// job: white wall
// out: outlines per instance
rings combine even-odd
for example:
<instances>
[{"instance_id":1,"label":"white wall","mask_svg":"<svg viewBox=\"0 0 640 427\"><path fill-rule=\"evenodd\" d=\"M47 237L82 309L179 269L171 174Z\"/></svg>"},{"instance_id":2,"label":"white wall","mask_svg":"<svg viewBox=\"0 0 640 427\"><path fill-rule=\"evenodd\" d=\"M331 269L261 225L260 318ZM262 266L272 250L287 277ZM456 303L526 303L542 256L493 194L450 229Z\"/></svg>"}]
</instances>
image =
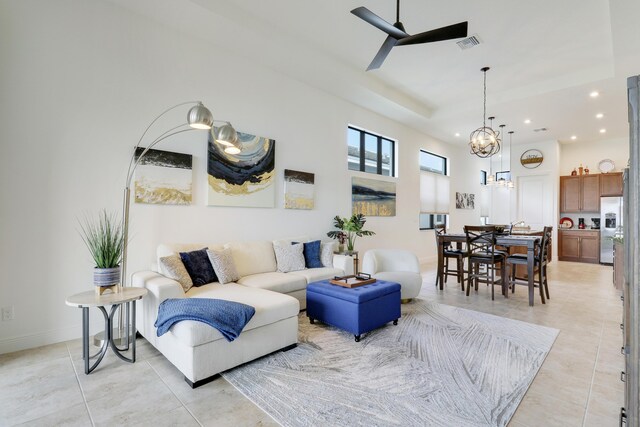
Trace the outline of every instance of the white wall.
<instances>
[{"instance_id":1,"label":"white wall","mask_svg":"<svg viewBox=\"0 0 640 427\"><path fill-rule=\"evenodd\" d=\"M109 3L81 0L0 3L0 139L1 143L0 266L0 307L15 306L15 320L0 322L0 353L80 337L81 311L64 305L65 296L91 289L92 264L78 234L76 217L105 208L119 213L129 155L145 127L162 109L185 100L202 100L218 119L231 120L237 129L276 139L276 209L206 207L206 134L190 131L157 148L194 154L194 204L189 206L132 205L129 272L145 269L153 262L156 245L162 241L221 242L232 240L269 239L303 235L322 237L331 228L333 215L350 216L350 176L346 160L346 127L352 124L399 139L396 218L369 218L367 225L377 236L359 240L355 247L361 251L374 247L402 247L414 251L422 260L435 257L433 231L418 232L419 192L418 154L420 147L451 158L451 191L479 192L479 163L461 147L451 146L290 78L225 49L223 39L211 42L187 36ZM316 173L316 209L309 211L283 210L282 170L288 168ZM479 210L457 211L452 207L451 225L458 230L466 223L478 223ZM183 120L185 109L157 124L160 132ZM100 329L100 319L93 313L93 330Z\"/></svg>"},{"instance_id":2,"label":"white wall","mask_svg":"<svg viewBox=\"0 0 640 427\"><path fill-rule=\"evenodd\" d=\"M509 158L511 159L511 175L516 187L511 189L492 187L492 193L491 214L489 218L491 223L500 224L506 224L516 221L523 220L534 229L540 229L545 225L550 225L554 227L554 258L557 254L557 238L559 183L560 153L559 144L555 141L547 141L542 143L513 145L511 152L506 147L502 152L504 156L502 169L498 158L493 160L493 171L508 170ZM523 180L532 180L536 180L536 185L540 185L539 211L533 214L523 210L523 205L519 202L522 196L519 192ZM528 169L521 165L520 158L523 153L531 149L540 150L543 154L544 160L539 166L533 169ZM534 218L539 222L534 222Z\"/></svg>"},{"instance_id":3,"label":"white wall","mask_svg":"<svg viewBox=\"0 0 640 427\"><path fill-rule=\"evenodd\" d=\"M589 167L591 173L599 173L598 166L599 162L604 159L609 159L614 161L616 167L615 171L621 171L626 167L629 157L629 142L628 138L623 138L596 142L578 142L564 143L560 145L560 175L570 175L572 170L579 167L581 163L585 167Z\"/></svg>"}]
</instances>

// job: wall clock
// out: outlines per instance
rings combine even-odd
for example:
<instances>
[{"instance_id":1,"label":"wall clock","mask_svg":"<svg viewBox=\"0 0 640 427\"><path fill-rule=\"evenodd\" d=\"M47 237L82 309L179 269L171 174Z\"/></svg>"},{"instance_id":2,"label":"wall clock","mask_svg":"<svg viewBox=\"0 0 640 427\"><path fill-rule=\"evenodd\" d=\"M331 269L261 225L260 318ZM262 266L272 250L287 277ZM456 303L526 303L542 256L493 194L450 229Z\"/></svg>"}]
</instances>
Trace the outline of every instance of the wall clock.
<instances>
[{"instance_id":1,"label":"wall clock","mask_svg":"<svg viewBox=\"0 0 640 427\"><path fill-rule=\"evenodd\" d=\"M543 161L543 155L541 151L536 149L531 149L526 151L521 155L520 162L522 166L526 168L531 169L538 167Z\"/></svg>"}]
</instances>

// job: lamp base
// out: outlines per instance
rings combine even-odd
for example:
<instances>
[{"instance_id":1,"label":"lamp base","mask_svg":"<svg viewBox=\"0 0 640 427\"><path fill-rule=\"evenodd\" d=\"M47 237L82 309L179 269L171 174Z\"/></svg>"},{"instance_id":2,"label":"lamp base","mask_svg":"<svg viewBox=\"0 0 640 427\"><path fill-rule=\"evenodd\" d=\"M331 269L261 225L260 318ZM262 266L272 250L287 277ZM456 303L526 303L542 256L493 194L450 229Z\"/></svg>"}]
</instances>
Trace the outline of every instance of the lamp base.
<instances>
[{"instance_id":1,"label":"lamp base","mask_svg":"<svg viewBox=\"0 0 640 427\"><path fill-rule=\"evenodd\" d=\"M121 331L117 326L113 328L112 333L113 341L115 345L121 348L127 344L127 340L125 331L124 327ZM105 332L103 331L94 335L93 345L100 348L103 344L105 339ZM131 326L130 326L129 330L130 334L129 339L129 345L135 339L135 335Z\"/></svg>"}]
</instances>

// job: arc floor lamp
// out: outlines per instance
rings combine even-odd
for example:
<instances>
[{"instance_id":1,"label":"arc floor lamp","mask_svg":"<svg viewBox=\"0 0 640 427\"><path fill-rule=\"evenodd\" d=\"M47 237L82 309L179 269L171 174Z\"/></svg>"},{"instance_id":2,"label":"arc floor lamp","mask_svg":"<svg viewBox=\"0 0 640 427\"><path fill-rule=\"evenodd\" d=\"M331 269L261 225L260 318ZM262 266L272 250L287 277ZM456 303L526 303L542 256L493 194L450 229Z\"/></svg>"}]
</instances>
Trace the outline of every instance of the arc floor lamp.
<instances>
[{"instance_id":1,"label":"arc floor lamp","mask_svg":"<svg viewBox=\"0 0 640 427\"><path fill-rule=\"evenodd\" d=\"M120 286L127 286L127 262L131 188L134 172L144 156L155 146L162 141L175 135L186 132L197 130L212 130L214 122L212 112L199 101L187 101L175 105L165 110L156 117L147 127L138 141L130 160L127 174L123 200L123 239ZM145 138L155 123L166 114L178 108L187 106L191 105L186 117L186 121L179 124L167 130L145 145ZM216 142L227 147L225 151L233 153L239 153L237 133L229 122L224 122L225 124L212 133ZM119 337L120 343L128 343L127 338L129 332L127 324L125 335L122 337L124 316L120 315L119 330L114 336ZM137 157L136 155L139 149L143 149Z\"/></svg>"}]
</instances>

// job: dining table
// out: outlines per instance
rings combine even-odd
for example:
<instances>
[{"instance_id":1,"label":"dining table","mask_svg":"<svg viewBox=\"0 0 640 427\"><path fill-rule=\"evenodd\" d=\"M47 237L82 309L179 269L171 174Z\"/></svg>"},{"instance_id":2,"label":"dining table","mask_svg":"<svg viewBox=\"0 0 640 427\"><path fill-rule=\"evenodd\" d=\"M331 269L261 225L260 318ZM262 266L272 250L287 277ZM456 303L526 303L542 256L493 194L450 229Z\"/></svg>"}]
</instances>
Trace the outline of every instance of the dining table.
<instances>
[{"instance_id":1,"label":"dining table","mask_svg":"<svg viewBox=\"0 0 640 427\"><path fill-rule=\"evenodd\" d=\"M496 245L509 248L512 247L525 247L527 251L527 276L529 296L529 306L534 306L534 277L535 255L535 249L541 242L542 236L522 235L496 235ZM437 236L438 254L437 279L436 286L439 281L439 289L443 291L444 277L444 251L446 246L455 243L460 249L463 243L466 243L466 235L463 233L445 233Z\"/></svg>"}]
</instances>

